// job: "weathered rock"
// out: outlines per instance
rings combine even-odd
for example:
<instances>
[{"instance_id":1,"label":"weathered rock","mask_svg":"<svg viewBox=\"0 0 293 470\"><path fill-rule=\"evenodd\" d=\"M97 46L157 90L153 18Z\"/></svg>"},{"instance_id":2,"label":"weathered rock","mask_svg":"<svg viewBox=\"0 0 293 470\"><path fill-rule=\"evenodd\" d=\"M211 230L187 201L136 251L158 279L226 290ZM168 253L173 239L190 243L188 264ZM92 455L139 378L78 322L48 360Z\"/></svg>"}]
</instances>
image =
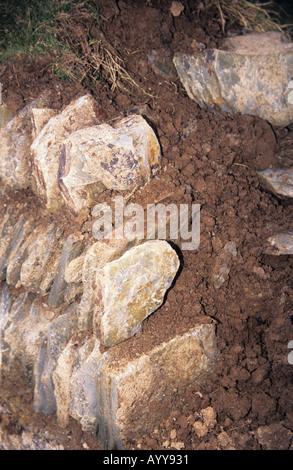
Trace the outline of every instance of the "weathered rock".
<instances>
[{"instance_id":1,"label":"weathered rock","mask_svg":"<svg viewBox=\"0 0 293 470\"><path fill-rule=\"evenodd\" d=\"M268 241L268 245L269 245L265 250L266 255L267 254L278 255L292 255L293 253L293 232L278 232L280 233L276 233L270 237L269 237Z\"/></svg>"},{"instance_id":2,"label":"weathered rock","mask_svg":"<svg viewBox=\"0 0 293 470\"><path fill-rule=\"evenodd\" d=\"M181 336L176 336L167 343L163 343L135 359L130 360L125 357L119 355L120 345L116 346L100 356L97 342L90 354L79 368L75 369L71 379L71 403L67 410L75 419L80 421L84 430L98 431L98 435L103 447L111 449L115 448L122 449L127 439L135 439L140 435L150 432L162 421L165 411L171 409L174 396L181 393L187 386L201 383L213 369L218 356L213 325L207 324L196 326ZM140 420L134 419L139 414Z\"/></svg>"},{"instance_id":3,"label":"weathered rock","mask_svg":"<svg viewBox=\"0 0 293 470\"><path fill-rule=\"evenodd\" d=\"M65 240L63 245L61 253L59 259L57 270L56 269L57 274L52 285L48 299L49 304L54 307L58 307L63 301L65 292L67 285L65 278L65 273L67 265L75 258L79 257L84 248L82 239L79 237L75 237L71 235Z\"/></svg>"},{"instance_id":4,"label":"weathered rock","mask_svg":"<svg viewBox=\"0 0 293 470\"><path fill-rule=\"evenodd\" d=\"M292 80L293 68L293 43L285 42L282 33L275 32L257 33L230 38L224 41L221 50L204 50L191 56L186 54L175 54L174 61L177 71L189 97L194 100L202 107L224 112L256 115L277 126L288 126L293 120L293 106L289 99L290 91L289 85Z\"/></svg>"},{"instance_id":5,"label":"weathered rock","mask_svg":"<svg viewBox=\"0 0 293 470\"><path fill-rule=\"evenodd\" d=\"M8 261L10 254L10 250L13 243L13 237L14 233L18 231L16 227L19 216L19 211L12 208L13 207L8 206L5 213L2 216L0 222L0 280L5 280L6 276L7 267Z\"/></svg>"},{"instance_id":6,"label":"weathered rock","mask_svg":"<svg viewBox=\"0 0 293 470\"><path fill-rule=\"evenodd\" d=\"M233 260L237 255L237 250L235 242L231 242L226 244L217 259L212 274L212 281L214 285L217 289L221 287L229 278L229 275Z\"/></svg>"},{"instance_id":7,"label":"weathered rock","mask_svg":"<svg viewBox=\"0 0 293 470\"><path fill-rule=\"evenodd\" d=\"M171 81L176 79L177 75L175 67L173 61L173 57L170 50L164 49L160 49L158 50L152 50L148 57L148 62L154 73L162 77L166 80Z\"/></svg>"},{"instance_id":8,"label":"weathered rock","mask_svg":"<svg viewBox=\"0 0 293 470\"><path fill-rule=\"evenodd\" d=\"M0 129L8 123L13 117L13 111L4 103L3 102L0 106Z\"/></svg>"},{"instance_id":9,"label":"weathered rock","mask_svg":"<svg viewBox=\"0 0 293 470\"><path fill-rule=\"evenodd\" d=\"M74 131L96 124L97 120L95 112L95 103L93 98L89 95L85 95L69 105L58 115L51 118L36 137L31 146L33 166L37 182L37 192L46 202L47 208L51 210L58 210L63 204L63 200L58 185L58 173L60 153L62 142Z\"/></svg>"},{"instance_id":10,"label":"weathered rock","mask_svg":"<svg viewBox=\"0 0 293 470\"><path fill-rule=\"evenodd\" d=\"M0 146L1 150L0 171L0 178L6 187L14 189L24 189L28 187L35 188L35 183L32 172L30 157L30 147L32 143L33 124L32 121L32 110L36 108L44 106L46 101L45 96L41 97L24 107L23 110L4 126L0 129Z\"/></svg>"},{"instance_id":11,"label":"weathered rock","mask_svg":"<svg viewBox=\"0 0 293 470\"><path fill-rule=\"evenodd\" d=\"M31 112L32 126L32 140L34 140L43 128L50 118L56 115L56 111L52 109L48 108L32 108Z\"/></svg>"},{"instance_id":12,"label":"weathered rock","mask_svg":"<svg viewBox=\"0 0 293 470\"><path fill-rule=\"evenodd\" d=\"M271 192L277 196L281 198L288 199L293 199L293 168L288 169L267 169L263 171L258 171L257 173L264 187Z\"/></svg>"},{"instance_id":13,"label":"weathered rock","mask_svg":"<svg viewBox=\"0 0 293 470\"><path fill-rule=\"evenodd\" d=\"M77 304L72 304L66 312L55 319L50 323L47 330L47 334L43 339L39 352L34 373L34 381L35 385L34 390L34 400L33 404L35 411L41 412L45 414L49 414L56 411L56 401L54 391L54 386L52 376L57 364L57 360L65 348L70 339L77 329L77 317L76 313L77 309Z\"/></svg>"},{"instance_id":14,"label":"weathered rock","mask_svg":"<svg viewBox=\"0 0 293 470\"><path fill-rule=\"evenodd\" d=\"M92 191L98 191L106 188L121 191L132 191L145 184L150 180L153 170L157 168L160 162L160 147L154 132L142 116L135 115L121 120L112 127L107 124L90 127L74 132L63 142L60 163L58 181L64 197L68 205L76 212L90 204Z\"/></svg>"},{"instance_id":15,"label":"weathered rock","mask_svg":"<svg viewBox=\"0 0 293 470\"><path fill-rule=\"evenodd\" d=\"M98 397L99 393L97 379L98 366L102 356L100 349L100 342L96 339L90 339L89 341L91 352L80 367L75 367L70 381L71 399L68 411L69 415L78 421L79 421L84 431L92 431L96 429L97 425L97 418L99 414L99 406Z\"/></svg>"},{"instance_id":16,"label":"weathered rock","mask_svg":"<svg viewBox=\"0 0 293 470\"><path fill-rule=\"evenodd\" d=\"M56 400L57 410L57 415L58 423L63 427L67 427L69 420L69 413L71 400L72 398L70 385L71 377L74 371L79 368L85 361L95 347L96 343L96 339L92 337L79 347L78 338L72 338L68 343L66 347L58 359L56 368L53 373L54 392Z\"/></svg>"},{"instance_id":17,"label":"weathered rock","mask_svg":"<svg viewBox=\"0 0 293 470\"><path fill-rule=\"evenodd\" d=\"M34 299L34 295L26 292L19 295L12 304L2 331L4 346L5 346L3 358L6 370L10 377L15 379L22 375L26 377L29 386L33 388L34 374L34 370L37 360L39 351L43 338L47 333L47 329L54 316L54 312L46 307L42 304Z\"/></svg>"},{"instance_id":18,"label":"weathered rock","mask_svg":"<svg viewBox=\"0 0 293 470\"><path fill-rule=\"evenodd\" d=\"M95 274L95 296L97 300L94 310L94 331L100 338L103 345L111 347L135 334L141 327L142 322L162 304L167 290L170 286L180 266L178 255L166 241L156 240L147 242L139 246L133 247L117 260L109 262Z\"/></svg>"},{"instance_id":19,"label":"weathered rock","mask_svg":"<svg viewBox=\"0 0 293 470\"><path fill-rule=\"evenodd\" d=\"M28 255L21 265L19 286L22 286L28 290L41 293L43 296L47 292L56 274L56 270L61 252L61 248L59 240L63 233L55 224L51 224L48 228L38 227L35 231L37 232L37 236L32 245L26 246Z\"/></svg>"},{"instance_id":20,"label":"weathered rock","mask_svg":"<svg viewBox=\"0 0 293 470\"><path fill-rule=\"evenodd\" d=\"M86 252L82 264L82 274L83 292L79 308L79 328L82 330L93 328L93 312L96 299L96 287L95 280L98 271L104 267L107 263L119 258L129 249L142 241L135 238L131 239L117 239L113 238L109 240L103 239L93 244Z\"/></svg>"}]
</instances>

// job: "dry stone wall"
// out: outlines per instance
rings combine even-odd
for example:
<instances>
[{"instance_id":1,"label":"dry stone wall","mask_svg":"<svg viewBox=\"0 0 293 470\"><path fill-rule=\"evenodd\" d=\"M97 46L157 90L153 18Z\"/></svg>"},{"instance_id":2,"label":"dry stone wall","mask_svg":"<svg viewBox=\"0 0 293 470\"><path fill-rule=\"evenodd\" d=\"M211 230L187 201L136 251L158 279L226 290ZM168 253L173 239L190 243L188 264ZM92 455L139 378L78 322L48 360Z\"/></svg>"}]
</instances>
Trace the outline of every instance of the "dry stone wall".
<instances>
[{"instance_id":1,"label":"dry stone wall","mask_svg":"<svg viewBox=\"0 0 293 470\"><path fill-rule=\"evenodd\" d=\"M53 214L65 207L75 215L90 204L92 192L113 189L127 195L148 182L160 166L160 146L154 132L142 116L136 115L119 120L112 126L97 121L93 97L87 95L77 99L58 114L44 106L43 98L29 105L0 130L1 161L0 174L3 190L0 223L0 362L2 376L15 380L24 376L28 387L33 390L33 410L46 414L56 413L60 425L67 427L70 416L77 420L83 429L96 433L105 448L123 448L126 441L151 430L171 405L173 396L191 384L201 382L214 368L218 356L213 324L198 325L186 333L143 353L134 360L122 354L120 345L138 332L146 318L160 307L180 268L180 261L177 253L166 240L148 240L135 237L94 241L80 233L67 234L52 217L32 217L25 202L6 203L5 193L30 188L39 199L44 214ZM136 426L131 425L133 413L145 410Z\"/></svg>"}]
</instances>

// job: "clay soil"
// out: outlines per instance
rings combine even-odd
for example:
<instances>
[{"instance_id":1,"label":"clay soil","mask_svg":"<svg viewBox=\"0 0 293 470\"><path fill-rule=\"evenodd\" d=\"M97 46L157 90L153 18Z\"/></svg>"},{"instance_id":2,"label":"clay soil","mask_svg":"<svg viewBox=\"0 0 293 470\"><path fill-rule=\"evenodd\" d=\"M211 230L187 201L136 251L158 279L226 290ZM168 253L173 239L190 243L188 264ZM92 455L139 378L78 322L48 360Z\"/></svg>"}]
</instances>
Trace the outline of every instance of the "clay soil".
<instances>
[{"instance_id":1,"label":"clay soil","mask_svg":"<svg viewBox=\"0 0 293 470\"><path fill-rule=\"evenodd\" d=\"M201 241L197 251L180 251L182 268L162 307L147 319L140 332L121 346L125 355L142 352L199 323L211 322L215 325L219 356L215 371L204 384L191 386L181 395L174 393L174 407L165 411L165 417L151 435L144 435L136 442L127 443L127 449L168 449L196 450L235 449L239 450L290 449L293 426L293 366L288 363L288 344L293 338L293 313L292 256L278 256L265 254L267 239L273 230L293 230L292 205L278 199L261 187L255 170L271 167L292 167L293 151L293 130L273 128L267 122L255 117L212 113L199 108L186 94L169 61L163 70L153 69L147 57L156 49L163 58L179 51L190 52L194 46L218 47L225 36L246 32L228 25L223 33L217 9L202 12L200 0L185 2L185 11L175 19L170 13L171 1L131 1L97 0L102 16L100 27L108 41L119 50L128 71L142 89L153 96L146 95L139 88L128 91L112 90L107 82L75 84L52 75L49 58L45 56L35 60L24 58L3 68L0 79L3 84L3 99L17 111L45 90L51 98L51 107L60 110L74 98L90 91L109 120L134 112L141 112L156 131L162 148L162 170L146 188L132 197L131 202L197 203L201 205ZM50 436L60 437L66 449L100 449L99 444L92 435L82 432L72 419L70 430L59 430L54 416L44 417L32 412L30 393L15 384L8 385L0 400L7 407L16 394L37 429L46 429ZM225 244L235 242L237 255L232 261L229 276L219 289L215 287L212 276L216 269ZM202 410L210 406L216 414L216 423L200 437L195 431L194 422L203 420ZM60 225L87 229L90 237L90 214L85 214L83 219L73 220L67 214L58 216ZM41 217L39 202L30 194L17 194L17 198L26 197L31 208ZM18 432L26 426L15 414L13 422L7 423L7 430ZM89 25L78 24L76 34L87 34ZM91 37L100 34L94 25L91 30Z\"/></svg>"}]
</instances>

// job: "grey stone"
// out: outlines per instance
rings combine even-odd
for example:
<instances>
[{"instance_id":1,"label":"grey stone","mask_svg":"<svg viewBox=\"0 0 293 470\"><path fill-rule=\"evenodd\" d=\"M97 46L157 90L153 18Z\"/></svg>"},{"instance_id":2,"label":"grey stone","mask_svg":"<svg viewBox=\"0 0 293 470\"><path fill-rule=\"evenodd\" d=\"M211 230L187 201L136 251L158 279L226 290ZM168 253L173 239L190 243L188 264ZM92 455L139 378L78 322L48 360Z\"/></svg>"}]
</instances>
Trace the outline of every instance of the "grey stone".
<instances>
[{"instance_id":1,"label":"grey stone","mask_svg":"<svg viewBox=\"0 0 293 470\"><path fill-rule=\"evenodd\" d=\"M278 255L292 255L293 253L293 232L282 232L276 233L270 237L269 236L268 242L268 246L265 250L266 255L267 254Z\"/></svg>"},{"instance_id":2,"label":"grey stone","mask_svg":"<svg viewBox=\"0 0 293 470\"><path fill-rule=\"evenodd\" d=\"M256 33L230 38L223 42L221 49L206 50L190 55L180 53L175 55L174 61L177 71L189 97L198 103L201 107L224 112L256 115L276 126L288 126L293 120L293 106L291 102L291 90L290 85L293 74L293 43L284 41L282 33L274 32L267 33Z\"/></svg>"},{"instance_id":3,"label":"grey stone","mask_svg":"<svg viewBox=\"0 0 293 470\"><path fill-rule=\"evenodd\" d=\"M283 199L293 199L293 168L287 169L280 169L267 169L263 171L258 171L257 173L264 188L271 192L277 196Z\"/></svg>"},{"instance_id":4,"label":"grey stone","mask_svg":"<svg viewBox=\"0 0 293 470\"><path fill-rule=\"evenodd\" d=\"M33 402L34 410L46 414L54 413L57 409L52 375L56 367L58 358L65 348L70 339L77 329L77 317L76 312L77 308L76 304L72 304L65 313L59 316L50 323L47 330L47 334L44 338L40 347L37 361L34 372L34 400Z\"/></svg>"},{"instance_id":5,"label":"grey stone","mask_svg":"<svg viewBox=\"0 0 293 470\"><path fill-rule=\"evenodd\" d=\"M214 285L218 290L229 278L230 270L232 266L233 260L237 255L237 250L235 242L231 242L226 244L217 259L212 274L212 280Z\"/></svg>"},{"instance_id":6,"label":"grey stone","mask_svg":"<svg viewBox=\"0 0 293 470\"><path fill-rule=\"evenodd\" d=\"M68 284L65 279L65 273L67 265L74 259L78 257L82 252L84 247L82 239L70 235L65 241L63 245L61 253L59 259L57 270L56 269L57 274L54 280L48 299L49 304L54 307L58 307L63 301L66 288Z\"/></svg>"},{"instance_id":7,"label":"grey stone","mask_svg":"<svg viewBox=\"0 0 293 470\"><path fill-rule=\"evenodd\" d=\"M65 409L65 416L69 414L81 423L83 430L97 432L103 447L109 449L123 449L127 440L135 439L142 434L152 432L161 421L166 411L171 408L174 396L179 394L192 384L193 387L203 382L214 369L218 357L213 324L196 325L185 334L176 336L172 340L161 344L133 359L128 359L120 353L120 345L115 346L101 355L97 341L92 347L91 353L84 358L77 368L71 367L71 374L66 374L61 368L58 373L61 380L62 374L66 379L62 387L66 390L71 389L70 405ZM76 351L71 351L71 364L73 364ZM65 358L70 353L69 348L62 361L66 363ZM66 382L71 375L70 383ZM140 420L135 419L138 413ZM156 413L152 413L155 406Z\"/></svg>"}]
</instances>

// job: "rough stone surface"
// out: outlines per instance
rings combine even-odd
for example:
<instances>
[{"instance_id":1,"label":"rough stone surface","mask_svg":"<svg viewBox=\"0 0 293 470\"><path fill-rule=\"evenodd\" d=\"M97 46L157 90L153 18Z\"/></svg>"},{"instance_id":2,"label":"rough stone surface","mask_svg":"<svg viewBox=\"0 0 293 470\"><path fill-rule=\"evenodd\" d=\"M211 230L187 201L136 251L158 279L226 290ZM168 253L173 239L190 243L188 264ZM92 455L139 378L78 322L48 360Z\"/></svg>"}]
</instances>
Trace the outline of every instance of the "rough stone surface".
<instances>
[{"instance_id":1,"label":"rough stone surface","mask_svg":"<svg viewBox=\"0 0 293 470\"><path fill-rule=\"evenodd\" d=\"M57 410L57 415L58 423L63 427L67 427L69 420L69 411L72 397L70 383L71 377L75 370L79 369L81 365L85 361L92 351L96 343L96 339L92 337L78 348L79 343L77 338L72 338L68 343L66 347L58 359L56 368L53 373L54 392L56 400ZM95 365L98 369L98 364ZM87 406L86 402L84 406Z\"/></svg>"},{"instance_id":2,"label":"rough stone surface","mask_svg":"<svg viewBox=\"0 0 293 470\"><path fill-rule=\"evenodd\" d=\"M32 135L33 131L32 113L33 109L44 106L46 99L42 96L23 108L24 109L5 125L0 129L0 146L1 150L0 171L0 178L6 187L14 189L24 189L28 187L35 188L35 182L32 176L32 171L30 157L30 148L33 139Z\"/></svg>"},{"instance_id":3,"label":"rough stone surface","mask_svg":"<svg viewBox=\"0 0 293 470\"><path fill-rule=\"evenodd\" d=\"M288 98L290 93L290 84L293 72L293 43L283 41L282 33L272 32L268 33L257 33L231 38L225 41L220 50L204 50L191 56L186 54L175 54L174 63L180 78L190 98L194 100L202 107L237 114L248 114L258 116L277 126L288 126L293 120L293 105Z\"/></svg>"},{"instance_id":4,"label":"rough stone surface","mask_svg":"<svg viewBox=\"0 0 293 470\"><path fill-rule=\"evenodd\" d=\"M267 169L263 171L259 171L257 172L261 182L266 189L270 191L277 196L281 198L288 199L288 198L293 199L293 168L288 169Z\"/></svg>"},{"instance_id":5,"label":"rough stone surface","mask_svg":"<svg viewBox=\"0 0 293 470\"><path fill-rule=\"evenodd\" d=\"M63 204L63 200L58 185L58 173L60 153L62 142L74 131L96 124L97 120L94 109L94 99L89 95L85 95L69 105L58 115L51 118L36 137L31 146L31 150L33 163L33 167L37 182L37 194L46 201L47 208L51 210L58 210Z\"/></svg>"},{"instance_id":6,"label":"rough stone surface","mask_svg":"<svg viewBox=\"0 0 293 470\"><path fill-rule=\"evenodd\" d=\"M98 271L104 267L107 263L119 258L130 248L140 243L142 241L135 238L132 240L123 238L118 240L114 238L110 240L102 239L92 245L85 254L82 265L82 274L83 292L79 308L79 325L80 329L84 329L93 328L93 314L96 298L96 287L95 280Z\"/></svg>"},{"instance_id":7,"label":"rough stone surface","mask_svg":"<svg viewBox=\"0 0 293 470\"><path fill-rule=\"evenodd\" d=\"M23 287L30 291L39 292L43 295L46 294L53 280L56 275L58 262L60 258L61 247L59 245L59 241L62 235L62 230L58 229L55 224L51 224L48 228L44 228L40 227L36 230L37 236L32 245L27 246L28 255L22 264L20 272L20 279L18 285Z\"/></svg>"},{"instance_id":8,"label":"rough stone surface","mask_svg":"<svg viewBox=\"0 0 293 470\"><path fill-rule=\"evenodd\" d=\"M98 301L94 310L94 330L106 347L111 347L135 334L141 327L142 322L162 304L167 290L170 286L180 266L180 262L177 254L167 242L160 240L154 240L130 249L119 259L108 263L98 271L95 280L95 296Z\"/></svg>"},{"instance_id":9,"label":"rough stone surface","mask_svg":"<svg viewBox=\"0 0 293 470\"><path fill-rule=\"evenodd\" d=\"M77 308L76 304L72 304L66 312L52 321L48 327L47 334L44 338L40 347L36 365L34 372L34 410L45 414L49 414L56 411L56 403L54 387L52 376L57 364L57 360L65 348L70 339L77 329L77 316L76 314Z\"/></svg>"},{"instance_id":10,"label":"rough stone surface","mask_svg":"<svg viewBox=\"0 0 293 470\"><path fill-rule=\"evenodd\" d=\"M265 251L267 254L278 255L292 255L293 253L293 232L278 232L280 233L276 233L269 238L268 241L269 246L267 247Z\"/></svg>"},{"instance_id":11,"label":"rough stone surface","mask_svg":"<svg viewBox=\"0 0 293 470\"><path fill-rule=\"evenodd\" d=\"M4 103L3 102L0 106L0 129L10 121L13 117L13 113L11 109Z\"/></svg>"},{"instance_id":12,"label":"rough stone surface","mask_svg":"<svg viewBox=\"0 0 293 470\"><path fill-rule=\"evenodd\" d=\"M153 170L157 168L160 162L160 147L154 132L142 116L136 115L117 121L113 127L107 124L102 124L77 131L72 134L63 142L59 170L58 180L64 197L68 204L76 213L91 202L91 192L106 188L121 191L131 191L145 184L150 180Z\"/></svg>"},{"instance_id":13,"label":"rough stone surface","mask_svg":"<svg viewBox=\"0 0 293 470\"><path fill-rule=\"evenodd\" d=\"M21 294L15 299L12 300L10 308L6 313L6 317L2 323L2 343L3 348L2 353L2 362L5 367L6 372L11 378L16 379L20 376L24 376L29 386L33 388L34 380L34 369L36 365L39 350L43 339L47 332L48 325L52 320L54 316L54 312L46 306L35 299L33 294L26 292Z\"/></svg>"},{"instance_id":14,"label":"rough stone surface","mask_svg":"<svg viewBox=\"0 0 293 470\"><path fill-rule=\"evenodd\" d=\"M102 355L95 376L90 367L80 369L79 383L83 382L85 386L80 388L79 394L74 397L75 402L82 401L85 392L90 399L92 410L98 410L95 423L95 429L98 428L98 435L103 447L111 449L115 448L122 449L125 441L134 438L142 433L152 431L160 421L164 412L172 407L172 397L174 393L178 393L191 384L199 383L205 379L206 375L212 371L217 357L217 353L213 324L198 325L182 336L177 336L167 343L163 343L134 360L119 357L119 344ZM94 416L92 415L87 424L83 421L83 426L92 425ZM140 414L140 420L132 421L132 417ZM98 393L93 394L93 383L97 387ZM79 374L76 374L73 383L77 382ZM85 373L89 374L88 381L85 380ZM87 364L92 364L90 356ZM73 389L77 392L77 386Z\"/></svg>"},{"instance_id":15,"label":"rough stone surface","mask_svg":"<svg viewBox=\"0 0 293 470\"><path fill-rule=\"evenodd\" d=\"M214 286L218 289L229 279L229 275L233 260L237 255L237 250L235 242L230 242L225 245L215 264L212 274L212 279Z\"/></svg>"},{"instance_id":16,"label":"rough stone surface","mask_svg":"<svg viewBox=\"0 0 293 470\"><path fill-rule=\"evenodd\" d=\"M81 237L75 237L71 235L65 241L63 245L61 253L59 259L57 270L57 274L53 282L48 299L49 304L54 307L58 307L62 303L64 299L64 295L67 287L67 283L65 279L65 271L67 266L71 261L79 256L83 250L84 246L83 241Z\"/></svg>"}]
</instances>

